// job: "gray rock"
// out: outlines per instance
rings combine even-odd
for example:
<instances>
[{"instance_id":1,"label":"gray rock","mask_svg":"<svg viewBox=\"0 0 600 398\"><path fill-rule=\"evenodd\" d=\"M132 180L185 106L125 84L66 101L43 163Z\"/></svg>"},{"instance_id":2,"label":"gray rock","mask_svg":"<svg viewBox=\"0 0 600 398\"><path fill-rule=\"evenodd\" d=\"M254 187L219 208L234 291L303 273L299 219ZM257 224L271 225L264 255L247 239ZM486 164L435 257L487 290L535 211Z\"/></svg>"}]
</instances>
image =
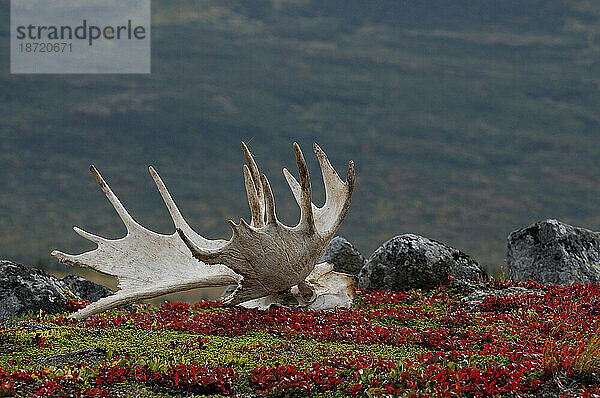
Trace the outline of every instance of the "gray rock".
<instances>
[{"instance_id":1,"label":"gray rock","mask_svg":"<svg viewBox=\"0 0 600 398\"><path fill-rule=\"evenodd\" d=\"M346 273L352 275L357 276L364 265L366 261L360 252L346 239L340 236L336 236L331 241L326 248L325 252L319 262L328 262L334 264L334 271Z\"/></svg>"},{"instance_id":2,"label":"gray rock","mask_svg":"<svg viewBox=\"0 0 600 398\"><path fill-rule=\"evenodd\" d=\"M223 292L220 297L223 298L225 298L232 294L236 289L237 289L238 285L230 285L226 287L226 288Z\"/></svg>"},{"instance_id":3,"label":"gray rock","mask_svg":"<svg viewBox=\"0 0 600 398\"><path fill-rule=\"evenodd\" d=\"M600 233L581 228L571 226L552 219L548 219L511 233L508 238L507 261L507 270L511 279L521 281L531 279L539 283L561 285L569 285L575 283L600 283Z\"/></svg>"},{"instance_id":4,"label":"gray rock","mask_svg":"<svg viewBox=\"0 0 600 398\"><path fill-rule=\"evenodd\" d=\"M390 239L375 251L361 270L359 274L359 287L370 290L385 290L398 291L415 288L426 288L448 284L451 276L456 279L477 282L487 280L487 274L470 256L454 248L447 246L442 243L420 236L412 234L405 234Z\"/></svg>"},{"instance_id":5,"label":"gray rock","mask_svg":"<svg viewBox=\"0 0 600 398\"><path fill-rule=\"evenodd\" d=\"M38 361L39 364L50 366L62 366L66 364L82 364L80 363L90 364L98 362L106 357L107 351L104 347L100 347L71 351L51 356Z\"/></svg>"},{"instance_id":6,"label":"gray rock","mask_svg":"<svg viewBox=\"0 0 600 398\"><path fill-rule=\"evenodd\" d=\"M29 267L3 259L0 263L0 320L5 320L32 312L37 313L41 310L45 313L53 314L66 311L65 306L68 292L64 292L65 286L56 278L41 270Z\"/></svg>"},{"instance_id":7,"label":"gray rock","mask_svg":"<svg viewBox=\"0 0 600 398\"><path fill-rule=\"evenodd\" d=\"M66 303L69 298L83 299L93 302L110 295L114 294L111 290L103 286L76 275L70 275L62 279L58 279L44 271L7 260L0 260L0 322L32 312L36 314L41 310L45 313L52 314L67 312ZM121 308L133 310L129 305Z\"/></svg>"},{"instance_id":8,"label":"gray rock","mask_svg":"<svg viewBox=\"0 0 600 398\"><path fill-rule=\"evenodd\" d=\"M519 294L544 294L541 292L521 287L513 287L515 286L501 289L491 288L487 288L475 291L464 297L460 301L467 309L472 310L480 306L487 297L508 297Z\"/></svg>"},{"instance_id":9,"label":"gray rock","mask_svg":"<svg viewBox=\"0 0 600 398\"><path fill-rule=\"evenodd\" d=\"M464 294L468 294L472 293L481 289L481 281L470 281L462 279L452 279L447 286L450 289L455 290Z\"/></svg>"},{"instance_id":10,"label":"gray rock","mask_svg":"<svg viewBox=\"0 0 600 398\"><path fill-rule=\"evenodd\" d=\"M98 284L76 275L68 275L60 280L69 290L82 299L90 302L94 302L100 299L114 294L114 292L105 286Z\"/></svg>"}]
</instances>

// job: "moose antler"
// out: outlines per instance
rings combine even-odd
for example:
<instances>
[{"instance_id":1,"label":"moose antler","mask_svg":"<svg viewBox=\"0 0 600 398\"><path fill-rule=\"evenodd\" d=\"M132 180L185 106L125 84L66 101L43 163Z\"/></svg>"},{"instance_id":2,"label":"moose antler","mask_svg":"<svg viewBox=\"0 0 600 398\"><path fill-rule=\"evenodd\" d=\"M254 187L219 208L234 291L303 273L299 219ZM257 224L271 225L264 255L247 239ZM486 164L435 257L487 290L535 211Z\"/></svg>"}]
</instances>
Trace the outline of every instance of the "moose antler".
<instances>
[{"instance_id":1,"label":"moose antler","mask_svg":"<svg viewBox=\"0 0 600 398\"><path fill-rule=\"evenodd\" d=\"M94 235L74 227L75 232L99 246L94 250L76 256L53 250L52 255L64 263L91 268L118 277L121 290L112 296L104 298L77 312L74 317L81 318L125 304L174 292L196 288L239 284L238 289L224 301L226 305L233 305L288 291L294 286L301 296L298 301L305 303L315 302L317 295L324 297L329 290L338 292L341 286L351 291L349 279L324 266L315 271L315 266L348 211L355 182L354 165L350 161L346 183L341 180L331 165L326 155L315 142L314 147L322 172L326 196L325 204L319 208L311 202L311 186L306 161L297 143L293 144L300 176L300 184L287 169L282 169L301 211L300 221L296 227L285 226L277 220L272 190L266 176L260 174L254 158L244 143L242 145L248 164L243 166L244 179L252 218L251 225L241 219L239 224L229 221L233 232L230 240L209 240L194 232L184 219L160 177L151 166L150 172L174 222L176 232L171 235L158 234L143 227L132 218L95 168L91 166L90 170L127 228L127 234L124 238L111 240ZM319 308L327 307L320 303Z\"/></svg>"}]
</instances>

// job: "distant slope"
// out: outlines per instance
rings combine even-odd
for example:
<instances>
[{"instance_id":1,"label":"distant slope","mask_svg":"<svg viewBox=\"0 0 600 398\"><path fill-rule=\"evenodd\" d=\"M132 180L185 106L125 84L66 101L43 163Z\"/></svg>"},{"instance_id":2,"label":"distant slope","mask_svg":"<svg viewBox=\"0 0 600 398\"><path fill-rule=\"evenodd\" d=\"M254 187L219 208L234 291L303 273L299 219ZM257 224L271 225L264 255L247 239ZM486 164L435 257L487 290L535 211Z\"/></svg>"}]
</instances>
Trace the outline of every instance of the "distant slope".
<instances>
[{"instance_id":1,"label":"distant slope","mask_svg":"<svg viewBox=\"0 0 600 398\"><path fill-rule=\"evenodd\" d=\"M248 217L242 182L240 140L248 142L274 186L279 214L291 225L299 214L281 174L281 167L295 167L290 143L296 139L308 153L312 141L319 141L341 174L351 158L357 163L358 182L351 210L341 230L367 256L383 241L398 233L416 232L463 249L493 269L503 261L507 233L538 219L550 217L600 230L600 11L586 1L454 2L449 9L440 1L380 1L374 2L289 0L265 1L153 1L153 74L148 76L39 75L8 75L7 53L2 51L0 86L0 256L29 262L48 261L48 252L55 247L74 252L90 247L69 229L73 224L114 238L123 232L120 222L86 170L94 162L138 221L165 233L173 228L146 170L151 163L159 170L192 225L210 237L228 237L227 218ZM1 42L8 49L8 1L2 1ZM316 198L323 198L318 169L311 154L305 153L310 161Z\"/></svg>"}]
</instances>

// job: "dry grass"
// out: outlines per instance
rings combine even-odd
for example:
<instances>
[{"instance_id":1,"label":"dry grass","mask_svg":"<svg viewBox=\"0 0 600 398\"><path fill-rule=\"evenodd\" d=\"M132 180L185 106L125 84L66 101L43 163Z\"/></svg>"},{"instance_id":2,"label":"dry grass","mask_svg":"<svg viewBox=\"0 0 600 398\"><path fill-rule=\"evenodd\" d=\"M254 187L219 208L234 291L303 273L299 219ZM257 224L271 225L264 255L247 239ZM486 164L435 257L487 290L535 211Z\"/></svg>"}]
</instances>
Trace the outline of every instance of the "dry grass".
<instances>
[{"instance_id":1,"label":"dry grass","mask_svg":"<svg viewBox=\"0 0 600 398\"><path fill-rule=\"evenodd\" d=\"M548 342L546 348L543 353L544 358L545 370L553 375L557 375L559 372L576 379L584 381L594 381L600 379L600 330L586 340L581 340L575 343L564 339Z\"/></svg>"},{"instance_id":2,"label":"dry grass","mask_svg":"<svg viewBox=\"0 0 600 398\"><path fill-rule=\"evenodd\" d=\"M598 377L600 373L600 332L596 332L588 341L585 346L574 358L571 363L574 373L584 379L594 379Z\"/></svg>"}]
</instances>

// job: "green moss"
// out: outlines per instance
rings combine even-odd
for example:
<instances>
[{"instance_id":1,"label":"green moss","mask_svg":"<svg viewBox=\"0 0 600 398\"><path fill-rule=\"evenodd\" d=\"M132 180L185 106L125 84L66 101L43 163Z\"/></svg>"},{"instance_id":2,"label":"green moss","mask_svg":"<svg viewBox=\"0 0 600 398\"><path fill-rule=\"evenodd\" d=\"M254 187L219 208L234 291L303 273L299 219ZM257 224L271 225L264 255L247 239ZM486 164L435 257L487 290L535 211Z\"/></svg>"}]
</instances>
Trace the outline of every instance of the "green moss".
<instances>
[{"instance_id":1,"label":"green moss","mask_svg":"<svg viewBox=\"0 0 600 398\"><path fill-rule=\"evenodd\" d=\"M88 329L66 326L60 326L49 330L25 331L16 328L3 331L1 335L3 343L0 347L0 368L11 370L19 368L35 369L45 366L44 359L55 355L83 349L98 348L106 349L108 359L115 356L136 358L141 361L183 364L192 362L207 363L214 365L230 365L241 371L256 367L273 365L274 359L280 363L302 367L331 358L336 358L341 353L352 352L358 355L368 354L401 361L416 354L423 352L421 348L409 346L403 347L392 347L378 344L370 345L318 342L310 340L293 340L264 333L254 332L234 337L208 336L168 330L134 329L124 326L120 326L107 329ZM40 338L46 339L43 344L39 345Z\"/></svg>"}]
</instances>

